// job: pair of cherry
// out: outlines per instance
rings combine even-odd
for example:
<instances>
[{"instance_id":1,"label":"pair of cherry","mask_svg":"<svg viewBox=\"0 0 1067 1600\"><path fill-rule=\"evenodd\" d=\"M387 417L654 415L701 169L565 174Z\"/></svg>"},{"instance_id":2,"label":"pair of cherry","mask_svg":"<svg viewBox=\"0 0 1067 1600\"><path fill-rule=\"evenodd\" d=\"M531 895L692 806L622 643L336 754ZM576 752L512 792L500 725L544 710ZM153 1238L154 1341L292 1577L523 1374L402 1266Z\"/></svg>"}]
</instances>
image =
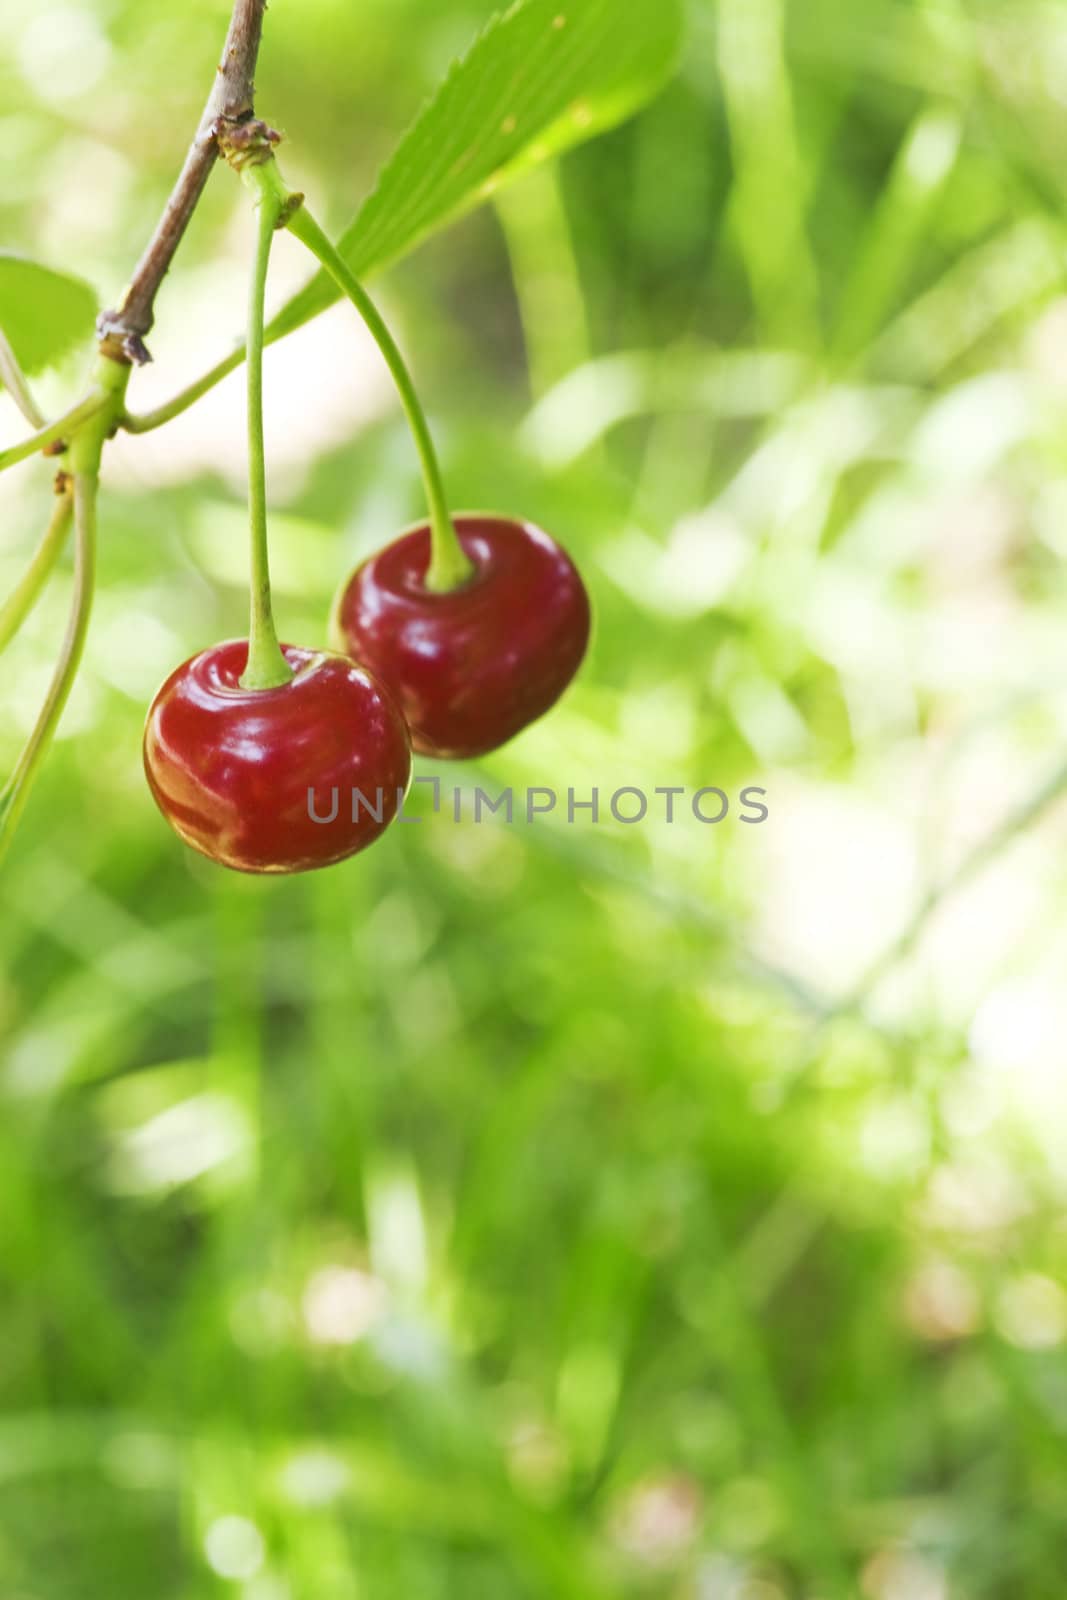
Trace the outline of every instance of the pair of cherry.
<instances>
[{"instance_id":1,"label":"pair of cherry","mask_svg":"<svg viewBox=\"0 0 1067 1600\"><path fill-rule=\"evenodd\" d=\"M340 591L332 622L332 652L282 646L293 677L274 688L242 688L248 641L225 641L176 668L156 695L145 723L144 760L149 784L163 814L184 841L221 864L252 873L286 873L330 865L362 849L380 835L396 814L410 781L411 751L437 758L474 758L499 747L553 705L574 675L586 650L591 620L587 595L573 562L547 534L530 524L490 515L462 515L453 524L471 573L451 588L438 592L426 583L432 555L429 523L410 530L357 568Z\"/></svg>"}]
</instances>

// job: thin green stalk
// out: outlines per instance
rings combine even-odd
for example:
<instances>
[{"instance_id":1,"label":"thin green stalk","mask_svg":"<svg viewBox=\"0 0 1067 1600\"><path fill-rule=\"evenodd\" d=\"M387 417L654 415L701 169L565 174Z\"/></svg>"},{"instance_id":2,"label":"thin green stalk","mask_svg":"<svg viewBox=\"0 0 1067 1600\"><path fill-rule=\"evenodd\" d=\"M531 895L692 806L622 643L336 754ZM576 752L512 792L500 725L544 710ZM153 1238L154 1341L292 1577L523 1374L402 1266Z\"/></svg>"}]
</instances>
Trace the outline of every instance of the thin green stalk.
<instances>
[{"instance_id":1,"label":"thin green stalk","mask_svg":"<svg viewBox=\"0 0 1067 1600\"><path fill-rule=\"evenodd\" d=\"M76 471L74 475L75 564L74 587L67 629L50 686L36 724L13 772L0 794L0 862L4 858L26 803L35 777L46 754L67 701L82 657L93 597L95 565L97 476L94 472Z\"/></svg>"},{"instance_id":2,"label":"thin green stalk","mask_svg":"<svg viewBox=\"0 0 1067 1600\"><path fill-rule=\"evenodd\" d=\"M266 279L273 236L284 208L276 192L253 181L258 167L249 167L244 176L257 195L258 230L249 293L247 345L248 454L251 551L250 631L247 665L240 682L245 689L267 689L287 682L294 676L278 642L272 611L268 551L262 376Z\"/></svg>"},{"instance_id":3,"label":"thin green stalk","mask_svg":"<svg viewBox=\"0 0 1067 1600\"><path fill-rule=\"evenodd\" d=\"M101 356L95 364L91 389L79 406L52 427L57 438L62 431L70 434L70 460L73 478L73 507L75 530L75 563L73 591L67 627L44 704L12 774L0 792L0 863L5 857L31 789L64 710L82 658L94 591L96 536L96 504L100 461L104 444L122 410L130 367Z\"/></svg>"},{"instance_id":4,"label":"thin green stalk","mask_svg":"<svg viewBox=\"0 0 1067 1600\"><path fill-rule=\"evenodd\" d=\"M36 429L44 426L47 420L37 404L16 356L4 333L0 329L0 382L9 392L13 400L31 426Z\"/></svg>"},{"instance_id":5,"label":"thin green stalk","mask_svg":"<svg viewBox=\"0 0 1067 1600\"><path fill-rule=\"evenodd\" d=\"M356 308L378 346L397 387L418 452L430 515L431 537L431 560L424 584L433 592L446 592L468 581L474 569L461 545L449 511L441 471L429 427L410 374L399 349L377 307L304 205L292 208L292 194L287 189L274 160L255 170L262 192L277 195L280 204L290 204L285 226L308 248Z\"/></svg>"},{"instance_id":6,"label":"thin green stalk","mask_svg":"<svg viewBox=\"0 0 1067 1600\"><path fill-rule=\"evenodd\" d=\"M29 457L60 439L72 437L77 430L108 403L108 396L103 392L94 389L70 411L19 443L0 452L0 471Z\"/></svg>"},{"instance_id":7,"label":"thin green stalk","mask_svg":"<svg viewBox=\"0 0 1067 1600\"><path fill-rule=\"evenodd\" d=\"M0 653L4 650L21 627L35 603L54 567L64 543L72 515L72 496L70 487L64 486L57 496L52 515L26 571L0 610Z\"/></svg>"},{"instance_id":8,"label":"thin green stalk","mask_svg":"<svg viewBox=\"0 0 1067 1600\"><path fill-rule=\"evenodd\" d=\"M151 411L139 414L125 412L121 420L121 426L127 431L135 434L149 432L169 422L186 410L227 376L239 367L246 357L246 348L242 344L193 383L182 390L168 402Z\"/></svg>"}]
</instances>

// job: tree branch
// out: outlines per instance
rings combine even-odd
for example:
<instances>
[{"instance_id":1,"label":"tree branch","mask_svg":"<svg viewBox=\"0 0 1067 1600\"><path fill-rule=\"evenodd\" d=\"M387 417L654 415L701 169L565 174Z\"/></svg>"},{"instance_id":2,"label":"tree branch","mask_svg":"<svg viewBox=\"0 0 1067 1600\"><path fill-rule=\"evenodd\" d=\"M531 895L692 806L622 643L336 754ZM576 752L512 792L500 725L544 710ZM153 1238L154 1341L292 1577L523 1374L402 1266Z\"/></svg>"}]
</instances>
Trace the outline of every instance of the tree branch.
<instances>
[{"instance_id":1,"label":"tree branch","mask_svg":"<svg viewBox=\"0 0 1067 1600\"><path fill-rule=\"evenodd\" d=\"M252 116L254 100L254 76L267 0L235 0L230 24L217 74L198 129L166 207L118 308L102 312L96 325L102 353L128 364L141 364L151 359L143 340L153 325L154 300L204 189L218 153L218 133L221 125L242 123Z\"/></svg>"}]
</instances>

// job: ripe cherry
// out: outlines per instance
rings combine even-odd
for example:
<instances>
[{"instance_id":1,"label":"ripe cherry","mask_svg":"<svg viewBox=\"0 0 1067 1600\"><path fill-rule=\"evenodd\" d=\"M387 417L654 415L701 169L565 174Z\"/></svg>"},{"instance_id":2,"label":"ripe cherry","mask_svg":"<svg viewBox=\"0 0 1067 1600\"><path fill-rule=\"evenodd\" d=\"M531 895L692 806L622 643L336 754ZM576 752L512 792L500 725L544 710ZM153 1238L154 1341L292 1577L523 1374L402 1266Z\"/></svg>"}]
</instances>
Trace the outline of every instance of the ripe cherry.
<instances>
[{"instance_id":1,"label":"ripe cherry","mask_svg":"<svg viewBox=\"0 0 1067 1600\"><path fill-rule=\"evenodd\" d=\"M177 668L158 691L148 713L144 738L144 765L150 788L165 818L186 843L222 865L252 873L291 873L329 865L357 852L377 838L394 817L410 779L410 745L405 722L392 696L369 672L336 654L282 646L293 677L275 688L245 689L239 684L248 656L247 640L233 640L209 648Z\"/></svg>"},{"instance_id":2,"label":"ripe cherry","mask_svg":"<svg viewBox=\"0 0 1067 1600\"><path fill-rule=\"evenodd\" d=\"M462 550L474 568L470 577L453 588L434 593L425 582L431 559L430 524L417 525L358 567L339 594L332 621L333 644L377 673L398 696L417 752L441 758L470 758L496 749L551 707L575 675L588 645L590 606L581 578L569 557L547 534L531 524L488 514L463 514L452 519Z\"/></svg>"}]
</instances>

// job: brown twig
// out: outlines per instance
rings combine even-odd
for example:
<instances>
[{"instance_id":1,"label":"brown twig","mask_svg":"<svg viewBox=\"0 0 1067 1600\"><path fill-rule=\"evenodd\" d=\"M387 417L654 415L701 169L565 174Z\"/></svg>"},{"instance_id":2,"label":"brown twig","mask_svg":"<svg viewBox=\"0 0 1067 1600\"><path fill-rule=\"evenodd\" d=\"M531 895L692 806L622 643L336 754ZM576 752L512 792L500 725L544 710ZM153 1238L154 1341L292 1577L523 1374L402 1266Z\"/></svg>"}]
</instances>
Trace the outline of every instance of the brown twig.
<instances>
[{"instance_id":1,"label":"brown twig","mask_svg":"<svg viewBox=\"0 0 1067 1600\"><path fill-rule=\"evenodd\" d=\"M102 312L97 323L101 352L121 362L141 364L151 359L143 340L153 325L154 300L206 184L218 154L218 130L251 118L254 104L254 76L267 0L235 0L228 32L213 88L180 174L158 224L118 308Z\"/></svg>"}]
</instances>

